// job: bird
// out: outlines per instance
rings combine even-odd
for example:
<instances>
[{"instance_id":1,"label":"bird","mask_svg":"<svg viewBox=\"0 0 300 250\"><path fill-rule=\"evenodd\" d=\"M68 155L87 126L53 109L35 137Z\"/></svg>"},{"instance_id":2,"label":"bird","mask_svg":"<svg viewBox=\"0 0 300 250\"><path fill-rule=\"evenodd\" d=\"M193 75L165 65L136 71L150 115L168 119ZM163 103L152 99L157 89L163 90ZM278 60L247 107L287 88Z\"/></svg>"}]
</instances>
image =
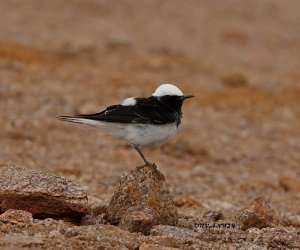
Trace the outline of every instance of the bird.
<instances>
[{"instance_id":1,"label":"bird","mask_svg":"<svg viewBox=\"0 0 300 250\"><path fill-rule=\"evenodd\" d=\"M152 165L146 158L141 149L141 147L165 142L169 138L175 134L181 122L182 116L182 103L186 100L195 96L191 95L184 95L182 91L173 84L168 83L159 85L150 97L132 97L124 99L120 104L113 105L98 113L90 114L81 114L73 116L61 116L57 117L59 120L64 121L83 124L91 126L106 134L119 139L124 140L135 148L147 166L148 165Z\"/></svg>"}]
</instances>

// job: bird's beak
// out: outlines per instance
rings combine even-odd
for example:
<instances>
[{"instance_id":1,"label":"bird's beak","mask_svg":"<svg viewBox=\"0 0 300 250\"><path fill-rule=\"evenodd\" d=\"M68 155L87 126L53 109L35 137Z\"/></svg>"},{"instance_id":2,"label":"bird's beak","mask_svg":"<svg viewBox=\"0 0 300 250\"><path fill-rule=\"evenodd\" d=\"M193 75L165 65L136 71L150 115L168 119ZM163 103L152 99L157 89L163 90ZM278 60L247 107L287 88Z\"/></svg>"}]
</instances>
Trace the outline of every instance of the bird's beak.
<instances>
[{"instance_id":1,"label":"bird's beak","mask_svg":"<svg viewBox=\"0 0 300 250\"><path fill-rule=\"evenodd\" d=\"M184 100L195 97L192 95L185 95L181 97L183 98L182 99Z\"/></svg>"}]
</instances>

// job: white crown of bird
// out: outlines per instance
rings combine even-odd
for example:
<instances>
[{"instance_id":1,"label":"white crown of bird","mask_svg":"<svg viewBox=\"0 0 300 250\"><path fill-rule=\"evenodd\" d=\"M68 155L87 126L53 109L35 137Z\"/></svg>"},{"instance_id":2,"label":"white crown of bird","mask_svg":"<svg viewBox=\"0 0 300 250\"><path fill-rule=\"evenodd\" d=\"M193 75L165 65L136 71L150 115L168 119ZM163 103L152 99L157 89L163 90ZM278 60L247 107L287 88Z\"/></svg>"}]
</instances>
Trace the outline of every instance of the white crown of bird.
<instances>
[{"instance_id":1,"label":"white crown of bird","mask_svg":"<svg viewBox=\"0 0 300 250\"><path fill-rule=\"evenodd\" d=\"M179 88L172 84L163 84L159 86L152 95L152 96L159 97L168 95L173 96L183 96L183 93Z\"/></svg>"}]
</instances>

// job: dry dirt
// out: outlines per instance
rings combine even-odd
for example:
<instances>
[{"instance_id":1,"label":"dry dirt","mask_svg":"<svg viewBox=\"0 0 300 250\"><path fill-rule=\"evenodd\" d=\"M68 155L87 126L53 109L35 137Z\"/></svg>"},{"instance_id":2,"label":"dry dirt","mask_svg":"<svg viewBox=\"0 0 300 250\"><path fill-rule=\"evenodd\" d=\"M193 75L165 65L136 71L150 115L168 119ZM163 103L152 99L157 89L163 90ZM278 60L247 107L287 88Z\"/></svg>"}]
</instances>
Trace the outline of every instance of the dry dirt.
<instances>
[{"instance_id":1,"label":"dry dirt","mask_svg":"<svg viewBox=\"0 0 300 250\"><path fill-rule=\"evenodd\" d=\"M149 96L160 83L173 82L186 93L197 96L186 102L183 108L184 118L178 134L165 144L145 149L146 156L157 165L165 177L181 216L193 216L201 219L206 211L219 211L226 217L226 209L237 211L249 207L252 201L259 197L269 202L281 222L276 225L292 233L299 233L300 197L300 0L249 0L207 1L203 0L175 1L142 1L74 0L70 1L0 0L0 164L10 163L68 178L82 185L90 196L100 204L108 204L122 174L142 164L137 152L124 143L105 136L90 128L81 125L64 123L57 120L57 116L100 111L108 105L116 104L128 96ZM290 217L299 219L285 224L281 219ZM120 238L127 237L129 233L121 232Z\"/></svg>"}]
</instances>

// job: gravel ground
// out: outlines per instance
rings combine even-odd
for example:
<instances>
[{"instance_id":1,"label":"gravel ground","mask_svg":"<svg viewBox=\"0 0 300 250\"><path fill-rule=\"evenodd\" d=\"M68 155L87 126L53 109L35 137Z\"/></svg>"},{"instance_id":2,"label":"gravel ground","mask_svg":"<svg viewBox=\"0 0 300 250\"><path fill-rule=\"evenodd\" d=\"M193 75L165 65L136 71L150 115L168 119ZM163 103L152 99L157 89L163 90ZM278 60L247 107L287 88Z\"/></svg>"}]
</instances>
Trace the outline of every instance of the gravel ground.
<instances>
[{"instance_id":1,"label":"gravel ground","mask_svg":"<svg viewBox=\"0 0 300 250\"><path fill-rule=\"evenodd\" d=\"M165 177L180 215L184 218L190 217L203 219L207 212L220 212L224 218L233 223L232 213L249 207L259 197L270 204L278 219L273 228L258 229L257 234L266 235L273 232L282 235L299 233L300 221L300 56L300 2L296 0L277 0L179 1L115 1L101 0L44 1L34 0L22 1L2 0L0 4L0 164L8 163L65 177L83 186L90 198L103 205L108 204L122 175L142 164L140 157L130 146L101 134L88 127L60 122L55 118L60 115L97 112L130 96L149 96L160 83L173 82L187 94L193 94L197 97L185 103L183 108L184 118L177 135L164 144L145 149L146 156L156 164ZM107 230L116 231L119 236L111 239L118 247L152 249L155 244L168 247L219 247L230 242L235 245L239 241L229 240L221 233L220 241L201 238L201 242L169 244L166 240L161 239L156 242L109 225L98 224L92 229L104 232L100 242L109 238ZM95 248L100 246L98 240L91 240L88 226L76 226L76 233L82 237L74 246ZM19 226L6 224L1 229L1 237L13 237L6 242L31 242L27 237L18 239ZM56 224L54 230L67 230L60 220L40 220L37 228L45 226L45 236L49 233L47 226L51 221ZM36 243L17 246L21 247L57 247L49 237L46 242L35 236ZM244 237L244 242L270 248L277 246L253 239L254 230ZM286 243L282 249L296 247L291 243ZM58 237L65 247L63 239L67 234L63 234ZM235 230L226 230L233 235ZM238 230L237 235L244 231Z\"/></svg>"}]
</instances>

